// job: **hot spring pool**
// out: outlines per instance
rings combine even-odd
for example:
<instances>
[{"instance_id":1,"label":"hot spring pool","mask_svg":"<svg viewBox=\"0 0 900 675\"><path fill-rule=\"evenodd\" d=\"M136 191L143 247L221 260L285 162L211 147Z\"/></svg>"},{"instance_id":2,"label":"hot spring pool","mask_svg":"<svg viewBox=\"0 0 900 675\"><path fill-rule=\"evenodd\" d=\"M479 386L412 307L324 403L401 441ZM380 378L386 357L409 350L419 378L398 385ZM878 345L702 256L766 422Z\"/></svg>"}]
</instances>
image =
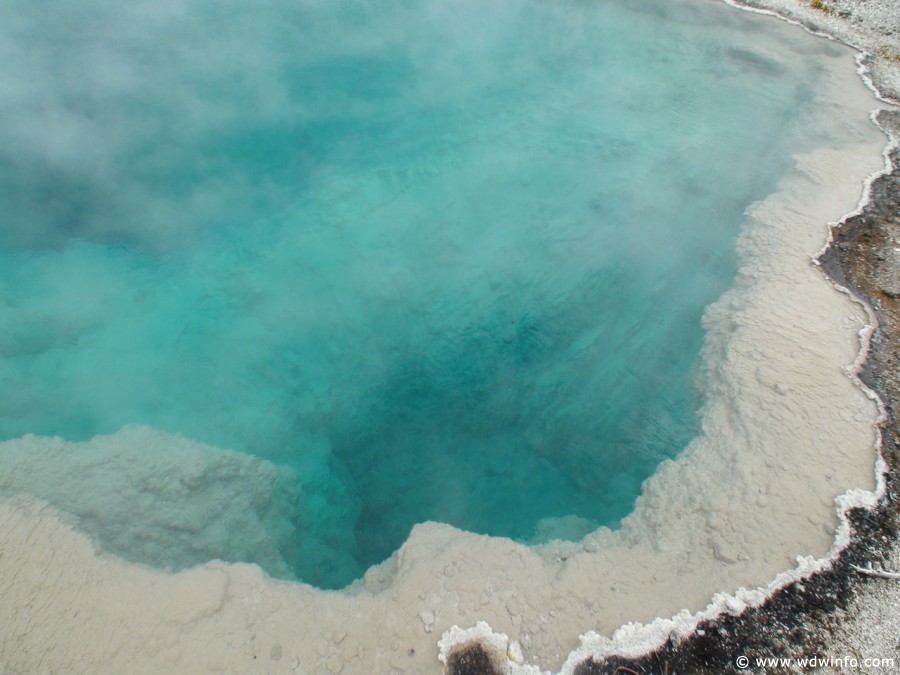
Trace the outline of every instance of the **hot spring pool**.
<instances>
[{"instance_id":1,"label":"hot spring pool","mask_svg":"<svg viewBox=\"0 0 900 675\"><path fill-rule=\"evenodd\" d=\"M0 46L18 58L5 61L0 112L0 420L4 493L29 492L81 518L81 526L107 550L131 560L179 569L213 558L258 563L271 575L341 589L399 548L416 522L432 521L528 543L578 538L629 515L644 481L694 437L705 387L695 368L704 338L701 314L733 284L737 269L736 242L748 205L773 191L797 152L817 145L819 130L804 125L823 68L820 49L775 49L747 23L687 1L459 0L188 2L40 6L13 0ZM28 434L61 437L54 441L14 441Z\"/></svg>"}]
</instances>

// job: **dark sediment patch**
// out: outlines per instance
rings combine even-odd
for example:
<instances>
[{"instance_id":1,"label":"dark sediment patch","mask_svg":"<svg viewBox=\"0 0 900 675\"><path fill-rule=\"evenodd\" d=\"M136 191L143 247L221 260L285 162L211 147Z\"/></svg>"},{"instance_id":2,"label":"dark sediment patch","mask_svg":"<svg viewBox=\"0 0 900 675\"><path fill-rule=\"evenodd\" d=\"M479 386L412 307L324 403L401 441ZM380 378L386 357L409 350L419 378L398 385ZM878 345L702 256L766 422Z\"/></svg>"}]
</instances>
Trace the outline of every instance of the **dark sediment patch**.
<instances>
[{"instance_id":1,"label":"dark sediment patch","mask_svg":"<svg viewBox=\"0 0 900 675\"><path fill-rule=\"evenodd\" d=\"M445 672L449 675L502 675L503 671L494 661L487 650L477 641L473 641L453 650L449 656Z\"/></svg>"}]
</instances>

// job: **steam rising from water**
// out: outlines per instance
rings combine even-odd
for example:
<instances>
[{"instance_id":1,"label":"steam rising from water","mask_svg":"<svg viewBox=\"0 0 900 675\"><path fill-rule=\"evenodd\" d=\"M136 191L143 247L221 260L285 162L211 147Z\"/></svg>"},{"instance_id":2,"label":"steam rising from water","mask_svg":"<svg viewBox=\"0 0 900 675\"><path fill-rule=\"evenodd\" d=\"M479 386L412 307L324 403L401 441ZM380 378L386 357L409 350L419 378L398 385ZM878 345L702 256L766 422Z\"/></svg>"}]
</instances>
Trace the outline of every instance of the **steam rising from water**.
<instances>
[{"instance_id":1,"label":"steam rising from water","mask_svg":"<svg viewBox=\"0 0 900 675\"><path fill-rule=\"evenodd\" d=\"M644 479L689 441L697 402L687 382L702 339L700 312L729 286L734 270L733 245L745 206L768 191L799 141L790 116L808 103L816 62L732 48L727 25L709 26L691 3L650 1L630 3L400 0L383 2L140 2L123 5L14 2L0 31L0 197L0 439L41 432L79 441L135 422L264 458L283 467L303 491L280 490L298 530L278 545L298 576L322 586L342 586L398 547L413 523L432 518L477 531L533 541L580 535L627 515ZM189 564L175 551L165 565Z\"/></svg>"}]
</instances>

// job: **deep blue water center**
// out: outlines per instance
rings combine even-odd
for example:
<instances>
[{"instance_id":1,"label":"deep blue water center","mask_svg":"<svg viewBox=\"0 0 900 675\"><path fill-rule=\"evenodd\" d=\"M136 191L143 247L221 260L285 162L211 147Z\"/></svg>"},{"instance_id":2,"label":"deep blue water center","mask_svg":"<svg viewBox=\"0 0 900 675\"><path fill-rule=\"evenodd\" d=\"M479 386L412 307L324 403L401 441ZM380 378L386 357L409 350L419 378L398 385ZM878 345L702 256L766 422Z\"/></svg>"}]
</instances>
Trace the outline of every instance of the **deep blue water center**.
<instances>
[{"instance_id":1,"label":"deep blue water center","mask_svg":"<svg viewBox=\"0 0 900 675\"><path fill-rule=\"evenodd\" d=\"M0 105L0 439L37 432L80 441L136 422L295 468L305 494L293 561L297 577L323 587L342 587L397 549L415 523L430 520L528 542L579 537L601 524L613 526L632 509L642 482L691 440L701 398L689 380L703 340L701 313L734 281L735 242L747 205L772 190L797 144L794 114L809 104L814 61L753 51L755 22L724 6L687 0L333 0L88 4L51 2L52 9L15 0L0 45L20 55Z\"/></svg>"}]
</instances>

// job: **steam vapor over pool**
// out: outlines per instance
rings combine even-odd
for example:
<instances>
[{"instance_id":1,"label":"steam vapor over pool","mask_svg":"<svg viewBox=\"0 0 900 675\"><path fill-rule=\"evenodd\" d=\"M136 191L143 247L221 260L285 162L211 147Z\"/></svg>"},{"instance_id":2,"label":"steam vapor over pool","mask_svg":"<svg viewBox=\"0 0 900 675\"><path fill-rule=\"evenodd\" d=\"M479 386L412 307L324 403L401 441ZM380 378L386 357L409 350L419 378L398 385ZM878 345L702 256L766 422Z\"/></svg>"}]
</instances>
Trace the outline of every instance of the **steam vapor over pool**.
<instances>
[{"instance_id":1,"label":"steam vapor over pool","mask_svg":"<svg viewBox=\"0 0 900 675\"><path fill-rule=\"evenodd\" d=\"M146 3L73 9L61 2L48 23L45 9L21 2L1 41L27 56L6 74L0 189L3 201L0 437L10 440L31 432L80 442L136 423L270 461L279 476L264 508L278 513L278 527L264 527L271 545L257 548L258 527L230 533L214 546L160 538L158 548L126 544L97 523L84 526L114 553L179 569L211 557L260 563L270 573L336 589L393 553L415 523L430 520L526 542L579 538L624 517L659 462L680 452L694 434L699 395L689 380L703 339L701 313L733 282L735 241L747 206L770 191L793 153L815 139L798 127L821 69L815 55L765 54L742 45L732 31L714 31L694 3L467 2L268 2L250 7L240 3ZM128 451L175 463L168 480L177 481L191 463L173 456L182 442L130 438ZM80 491L44 486L44 494L24 478L18 486L79 514Z\"/></svg>"}]
</instances>

